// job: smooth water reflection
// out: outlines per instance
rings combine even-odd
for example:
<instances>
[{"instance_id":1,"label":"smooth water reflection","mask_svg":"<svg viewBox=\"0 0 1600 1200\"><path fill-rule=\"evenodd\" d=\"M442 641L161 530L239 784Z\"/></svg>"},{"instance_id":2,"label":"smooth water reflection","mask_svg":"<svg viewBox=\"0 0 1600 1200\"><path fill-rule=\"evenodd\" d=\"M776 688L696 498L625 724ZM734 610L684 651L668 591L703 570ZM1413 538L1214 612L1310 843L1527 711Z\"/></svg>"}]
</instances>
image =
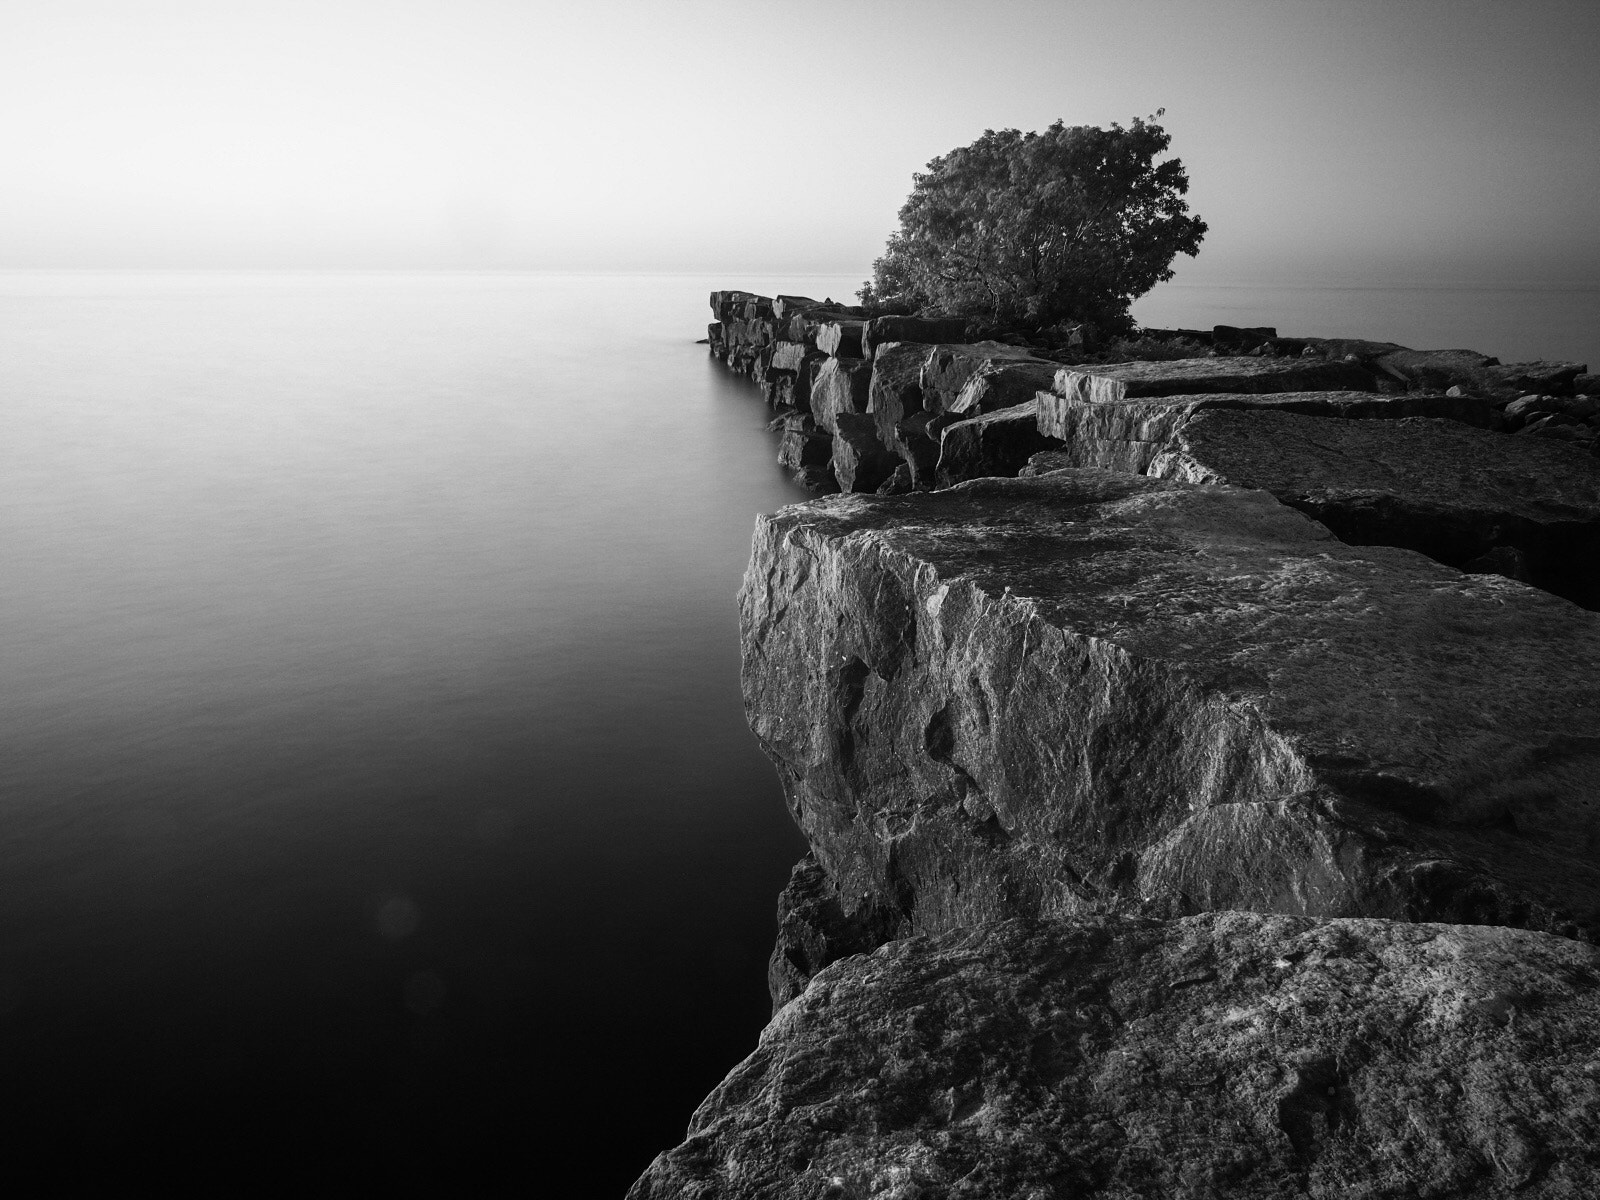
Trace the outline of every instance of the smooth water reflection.
<instances>
[{"instance_id":1,"label":"smooth water reflection","mask_svg":"<svg viewBox=\"0 0 1600 1200\"><path fill-rule=\"evenodd\" d=\"M618 1193L656 1150L676 1141L698 1098L752 1045L765 1015L764 970L776 893L802 847L739 709L734 600L755 514L801 497L774 466L764 407L693 345L713 280L471 276L16 275L0 276L0 695L0 1036L14 1145L132 1177L198 1164L236 1177L515 1181L565 1160L584 1165L595 1194Z\"/></svg>"}]
</instances>

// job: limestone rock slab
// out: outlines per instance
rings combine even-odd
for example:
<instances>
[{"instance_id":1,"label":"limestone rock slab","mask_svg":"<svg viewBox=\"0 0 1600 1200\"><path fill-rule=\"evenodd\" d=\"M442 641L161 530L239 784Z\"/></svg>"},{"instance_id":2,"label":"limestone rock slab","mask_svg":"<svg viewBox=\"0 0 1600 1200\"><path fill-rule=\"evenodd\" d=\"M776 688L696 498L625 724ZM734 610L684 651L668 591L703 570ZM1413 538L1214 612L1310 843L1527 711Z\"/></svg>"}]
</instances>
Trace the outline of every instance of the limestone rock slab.
<instances>
[{"instance_id":1,"label":"limestone rock slab","mask_svg":"<svg viewBox=\"0 0 1600 1200\"><path fill-rule=\"evenodd\" d=\"M1129 398L1209 393L1258 393L1351 390L1374 390L1373 375L1355 363L1341 360L1268 358L1243 356L1132 362L1094 366L1086 369L1063 366L1056 375L1055 390L1058 394L1085 400L1111 401Z\"/></svg>"},{"instance_id":2,"label":"limestone rock slab","mask_svg":"<svg viewBox=\"0 0 1600 1200\"><path fill-rule=\"evenodd\" d=\"M1032 456L1059 446L1060 441L1038 432L1037 400L952 424L942 431L936 481L940 487L987 476L1014 476L1026 465Z\"/></svg>"},{"instance_id":3,"label":"limestone rock slab","mask_svg":"<svg viewBox=\"0 0 1600 1200\"><path fill-rule=\"evenodd\" d=\"M933 413L952 411L968 382L978 373L1011 364L1032 364L1036 375L1043 375L1048 381L1060 364L1038 358L1032 350L1000 342L986 341L969 344L941 345L931 348L924 362L921 377L924 409Z\"/></svg>"},{"instance_id":4,"label":"limestone rock slab","mask_svg":"<svg viewBox=\"0 0 1600 1200\"><path fill-rule=\"evenodd\" d=\"M909 316L883 316L867 320L862 333L863 354L871 358L880 346L896 342L930 345L942 343L958 343L966 341L969 322L965 317L932 318Z\"/></svg>"},{"instance_id":5,"label":"limestone rock slab","mask_svg":"<svg viewBox=\"0 0 1600 1200\"><path fill-rule=\"evenodd\" d=\"M875 492L889 477L899 463L898 458L882 445L874 418L865 414L841 413L835 417L831 465L834 479L842 492Z\"/></svg>"},{"instance_id":6,"label":"limestone rock slab","mask_svg":"<svg viewBox=\"0 0 1600 1200\"><path fill-rule=\"evenodd\" d=\"M1143 473L1198 413L1210 409L1272 410L1356 420L1394 420L1417 416L1446 418L1486 428L1497 420L1489 401L1477 397L1422 394L1384 394L1362 391L1319 391L1272 393L1228 393L1119 399L1090 379L1080 376L1060 383L1074 394L1039 393L1039 432L1062 440L1071 466L1095 466Z\"/></svg>"},{"instance_id":7,"label":"limestone rock slab","mask_svg":"<svg viewBox=\"0 0 1600 1200\"><path fill-rule=\"evenodd\" d=\"M971 417L1032 402L1039 393L1050 391L1058 368L1055 364L1039 360L996 361L985 365L969 378L956 398L945 407L949 413Z\"/></svg>"},{"instance_id":8,"label":"limestone rock slab","mask_svg":"<svg viewBox=\"0 0 1600 1200\"><path fill-rule=\"evenodd\" d=\"M867 411L873 367L871 361L862 359L833 357L824 361L817 370L810 395L810 411L820 427L831 433L835 431L837 418L842 413L862 414Z\"/></svg>"},{"instance_id":9,"label":"limestone rock slab","mask_svg":"<svg viewBox=\"0 0 1600 1200\"><path fill-rule=\"evenodd\" d=\"M1371 1200L1521 1196L1567 1200L1600 1192L1600 956L1592 946L1511 929L1364 920L1316 920L1227 912L1173 921L1010 922L892 944L831 966L769 1023L755 1052L731 1072L694 1113L685 1143L659 1156L629 1193L630 1200L806 1200L836 1198L1226 1197L1235 1200L1362 1196Z\"/></svg>"},{"instance_id":10,"label":"limestone rock slab","mask_svg":"<svg viewBox=\"0 0 1600 1200\"><path fill-rule=\"evenodd\" d=\"M1278 411L1218 410L1197 413L1150 466L1150 475L1265 489L1326 525L1346 543L1403 546L1463 570L1494 569L1531 582L1592 609L1600 607L1600 462L1576 445L1536 438L1513 438L1448 421L1414 418L1390 422L1349 421Z\"/></svg>"},{"instance_id":11,"label":"limestone rock slab","mask_svg":"<svg viewBox=\"0 0 1600 1200\"><path fill-rule=\"evenodd\" d=\"M895 909L901 936L1009 917L1128 910L1178 913L1227 908L1327 916L1383 916L1509 924L1595 938L1600 912L1600 618L1560 599L1492 575L1463 575L1403 549L1343 546L1322 526L1261 492L1077 469L1031 479L985 479L915 498L845 497L795 506L760 521L740 598L744 695L750 726L778 769L790 810L849 911Z\"/></svg>"}]
</instances>

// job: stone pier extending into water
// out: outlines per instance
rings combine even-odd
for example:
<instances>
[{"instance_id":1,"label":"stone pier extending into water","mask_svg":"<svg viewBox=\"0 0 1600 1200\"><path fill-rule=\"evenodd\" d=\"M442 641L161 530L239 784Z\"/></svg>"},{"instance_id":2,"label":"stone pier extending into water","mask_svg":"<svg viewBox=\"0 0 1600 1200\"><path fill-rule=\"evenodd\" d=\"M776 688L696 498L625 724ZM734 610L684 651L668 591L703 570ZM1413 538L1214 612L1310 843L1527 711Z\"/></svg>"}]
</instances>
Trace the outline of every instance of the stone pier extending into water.
<instances>
[{"instance_id":1,"label":"stone pier extending into water","mask_svg":"<svg viewBox=\"0 0 1600 1200\"><path fill-rule=\"evenodd\" d=\"M711 352L758 381L782 433L781 460L824 498L761 519L740 600L745 709L811 848L782 898L770 977L775 1016L754 1050L693 1114L686 1142L658 1157L632 1197L1573 1196L1600 1194L1600 379L1576 363L1502 364L1482 354L1217 328L1207 354L1176 360L1093 364L1006 342L971 342L961 321L878 318L827 301L714 292Z\"/></svg>"}]
</instances>

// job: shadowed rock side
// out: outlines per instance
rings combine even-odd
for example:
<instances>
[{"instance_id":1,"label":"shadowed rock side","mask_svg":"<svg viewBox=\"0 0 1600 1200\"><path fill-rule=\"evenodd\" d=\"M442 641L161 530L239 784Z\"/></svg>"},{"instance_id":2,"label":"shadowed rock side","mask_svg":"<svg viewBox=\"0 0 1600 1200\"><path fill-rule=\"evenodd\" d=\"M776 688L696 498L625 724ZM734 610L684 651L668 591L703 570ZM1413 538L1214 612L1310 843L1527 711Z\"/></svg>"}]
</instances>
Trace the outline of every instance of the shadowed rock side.
<instances>
[{"instance_id":1,"label":"shadowed rock side","mask_svg":"<svg viewBox=\"0 0 1600 1200\"><path fill-rule=\"evenodd\" d=\"M950 425L943 430L936 476L940 487L983 477L1017 475L1035 455L1049 452L1062 445L1060 441L1038 432L1037 401L1030 401Z\"/></svg>"},{"instance_id":2,"label":"shadowed rock side","mask_svg":"<svg viewBox=\"0 0 1600 1200\"><path fill-rule=\"evenodd\" d=\"M1216 913L1174 921L1010 922L897 943L829 967L765 1029L758 1048L699 1107L683 1145L658 1157L629 1193L630 1200L860 1200L1109 1197L1360 1198L1585 1197L1600 1189L1600 955L1591 946L1512 929Z\"/></svg>"},{"instance_id":3,"label":"shadowed rock side","mask_svg":"<svg viewBox=\"0 0 1600 1200\"><path fill-rule=\"evenodd\" d=\"M1593 938L1600 929L1600 620L1564 601L1494 576L1465 576L1402 549L1350 547L1265 493L1082 470L1029 479L983 480L917 498L840 497L791 507L760 522L741 597L744 691L749 722L778 769L792 812L848 912L898 913L897 937L1008 918L1136 909L1169 914L1228 908L1316 915L1366 915L1517 925Z\"/></svg>"}]
</instances>

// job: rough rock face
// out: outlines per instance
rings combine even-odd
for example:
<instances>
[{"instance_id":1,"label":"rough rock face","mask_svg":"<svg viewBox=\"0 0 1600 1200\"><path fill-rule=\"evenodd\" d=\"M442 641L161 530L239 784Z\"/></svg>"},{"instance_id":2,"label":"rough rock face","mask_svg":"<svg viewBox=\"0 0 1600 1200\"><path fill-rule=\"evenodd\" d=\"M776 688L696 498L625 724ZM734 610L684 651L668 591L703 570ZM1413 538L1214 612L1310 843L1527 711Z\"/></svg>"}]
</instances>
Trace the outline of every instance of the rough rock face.
<instances>
[{"instance_id":1,"label":"rough rock face","mask_svg":"<svg viewBox=\"0 0 1600 1200\"><path fill-rule=\"evenodd\" d=\"M630 1200L910 1200L1101 1197L1389 1199L1594 1196L1600 1182L1600 953L1577 942L1515 930L1363 920L1323 921L1228 912L1172 921L1010 922L897 943L829 967L765 1029L758 1048L700 1105L682 1145L658 1157L629 1193Z\"/></svg>"},{"instance_id":2,"label":"rough rock face","mask_svg":"<svg viewBox=\"0 0 1600 1200\"><path fill-rule=\"evenodd\" d=\"M967 480L990 476L1013 476L1026 466L1032 456L1060 445L1060 441L1038 432L1037 400L948 425L943 432L937 469L938 486L945 487Z\"/></svg>"},{"instance_id":3,"label":"rough rock face","mask_svg":"<svg viewBox=\"0 0 1600 1200\"><path fill-rule=\"evenodd\" d=\"M819 426L831 434L836 430L837 416L842 413L866 413L869 400L873 364L864 359L830 358L818 369L811 391L810 409Z\"/></svg>"},{"instance_id":4,"label":"rough rock face","mask_svg":"<svg viewBox=\"0 0 1600 1200\"><path fill-rule=\"evenodd\" d=\"M921 377L924 409L933 413L952 411L964 388L975 375L1009 365L1030 364L1034 369L1034 374L1046 377L1045 387L1059 364L1041 359L1030 349L989 341L963 345L941 345L931 348L924 362Z\"/></svg>"},{"instance_id":5,"label":"rough rock face","mask_svg":"<svg viewBox=\"0 0 1600 1200\"><path fill-rule=\"evenodd\" d=\"M1061 368L1056 377L1056 393L1097 402L1142 397L1211 393L1260 393L1373 389L1373 376L1355 363L1340 360L1233 357L1217 357L1147 362L1139 361L1093 367L1092 373L1073 368Z\"/></svg>"},{"instance_id":6,"label":"rough rock face","mask_svg":"<svg viewBox=\"0 0 1600 1200\"><path fill-rule=\"evenodd\" d=\"M1009 917L1128 910L1177 913L1226 908L1319 915L1365 915L1517 925L1596 938L1600 925L1600 619L1562 600L1494 576L1462 575L1403 549L1350 547L1268 494L1083 470L1030 479L984 480L916 498L818 500L761 520L741 597L746 715L780 774L791 810L848 911L898 910L900 937Z\"/></svg>"},{"instance_id":7,"label":"rough rock face","mask_svg":"<svg viewBox=\"0 0 1600 1200\"><path fill-rule=\"evenodd\" d=\"M874 417L880 443L908 466L914 482L923 487L932 485L939 452L938 443L928 432L928 418L923 405L922 370L930 352L926 345L915 343L891 343L879 346L874 356L867 409Z\"/></svg>"},{"instance_id":8,"label":"rough rock face","mask_svg":"<svg viewBox=\"0 0 1600 1200\"><path fill-rule=\"evenodd\" d=\"M1571 444L1532 438L1512 438L1448 421L1416 418L1384 423L1330 419L1287 412L1215 410L1195 415L1148 468L1152 476L1264 489L1322 522L1346 543L1403 546L1465 570L1491 570L1521 578L1589 607L1600 608L1600 461Z\"/></svg>"},{"instance_id":9,"label":"rough rock face","mask_svg":"<svg viewBox=\"0 0 1600 1200\"><path fill-rule=\"evenodd\" d=\"M809 853L793 869L789 883L780 896L778 908L778 933L769 963L768 980L774 1013L805 989L808 981L824 966L847 956L871 952L890 938L899 921L899 913L869 909L847 914L832 880Z\"/></svg>"},{"instance_id":10,"label":"rough rock face","mask_svg":"<svg viewBox=\"0 0 1600 1200\"><path fill-rule=\"evenodd\" d=\"M862 333L863 356L872 357L880 346L894 342L929 344L960 343L967 341L968 319L963 317L945 318L931 318L908 316L883 316L867 320Z\"/></svg>"},{"instance_id":11,"label":"rough rock face","mask_svg":"<svg viewBox=\"0 0 1600 1200\"><path fill-rule=\"evenodd\" d=\"M835 357L863 357L862 336L865 322L858 320L842 320L823 324L816 334L816 346L821 351Z\"/></svg>"},{"instance_id":12,"label":"rough rock face","mask_svg":"<svg viewBox=\"0 0 1600 1200\"><path fill-rule=\"evenodd\" d=\"M1251 394L1180 395L1117 400L1111 391L1096 399L1084 396L1100 387L1092 378L1070 373L1060 384L1073 394L1039 393L1039 431L1065 442L1063 465L1090 466L1141 473L1147 471L1157 456L1172 446L1180 431L1201 412L1210 409L1274 410L1348 419L1399 419L1422 416L1447 418L1485 427L1494 421L1494 412L1486 400L1464 396L1385 394L1357 391L1322 391Z\"/></svg>"},{"instance_id":13,"label":"rough rock face","mask_svg":"<svg viewBox=\"0 0 1600 1200\"><path fill-rule=\"evenodd\" d=\"M879 440L877 428L873 418L865 414L839 413L835 419L835 432L832 443L832 471L838 486L843 492L874 492L887 480L900 461L886 449Z\"/></svg>"},{"instance_id":14,"label":"rough rock face","mask_svg":"<svg viewBox=\"0 0 1600 1200\"><path fill-rule=\"evenodd\" d=\"M949 413L972 416L1032 402L1040 391L1049 391L1059 368L1053 363L1024 360L988 363L970 377L954 401L946 406Z\"/></svg>"}]
</instances>

